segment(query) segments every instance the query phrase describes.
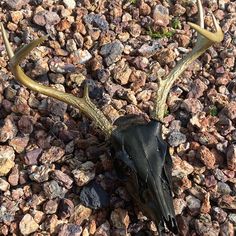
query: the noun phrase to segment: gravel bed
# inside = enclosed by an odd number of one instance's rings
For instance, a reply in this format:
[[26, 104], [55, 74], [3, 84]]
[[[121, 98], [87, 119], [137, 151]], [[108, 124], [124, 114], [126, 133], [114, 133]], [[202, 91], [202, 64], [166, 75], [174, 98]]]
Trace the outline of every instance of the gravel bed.
[[[114, 171], [111, 152], [100, 130], [94, 127], [93, 123], [74, 108], [61, 102], [33, 92], [18, 84], [9, 70], [7, 55], [0, 36], [0, 235], [14, 235], [105, 236], [146, 235], [144, 231], [148, 231], [153, 235], [158, 235], [155, 224], [142, 214], [129, 195]], [[149, 115], [152, 109], [157, 85], [157, 77], [164, 78], [175, 65], [177, 61], [193, 48], [196, 36], [186, 22], [197, 22], [197, 8], [195, 0], [160, 1], [156, 0], [96, 0], [9, 0], [0, 2], [0, 20], [8, 31], [10, 40], [14, 49], [48, 33], [50, 38], [35, 49], [22, 65], [27, 75], [41, 83], [78, 96], [82, 95], [84, 84], [89, 83], [89, 96], [111, 122], [126, 114], [138, 114]], [[203, 0], [206, 28], [213, 28], [210, 13], [214, 13], [225, 34], [223, 42], [212, 47], [186, 70], [172, 89], [167, 103], [168, 109], [164, 120], [167, 140], [170, 145], [174, 165], [173, 170], [174, 204], [181, 235], [220, 236], [233, 236], [236, 228], [236, 48], [236, 2], [232, 0]], [[165, 235], [172, 235], [169, 231]]]

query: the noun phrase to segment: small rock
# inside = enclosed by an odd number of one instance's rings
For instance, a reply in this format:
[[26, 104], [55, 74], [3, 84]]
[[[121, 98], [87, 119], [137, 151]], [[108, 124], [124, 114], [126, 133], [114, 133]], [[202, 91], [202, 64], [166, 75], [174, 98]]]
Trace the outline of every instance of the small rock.
[[236, 207], [236, 196], [226, 195], [224, 195], [218, 199], [218, 203], [219, 207], [223, 208], [224, 209], [232, 209], [230, 210], [234, 209], [235, 211]]
[[92, 57], [92, 56], [89, 52], [88, 50], [79, 49], [75, 51], [71, 54], [71, 57], [73, 57], [73, 61], [74, 60], [76, 64], [83, 64], [89, 61]]
[[55, 170], [52, 174], [52, 178], [58, 182], [59, 184], [68, 189], [70, 189], [71, 188], [73, 183], [73, 179], [68, 176], [68, 175], [63, 172], [59, 170]]
[[73, 9], [76, 7], [76, 2], [73, 0], [63, 0], [63, 4], [64, 3], [66, 8]]
[[151, 7], [146, 3], [144, 2], [146, 1], [142, 0], [139, 2], [139, 9], [140, 15], [144, 15], [145, 16], [150, 15], [151, 11]]
[[177, 3], [177, 4], [174, 5], [172, 11], [174, 16], [179, 16], [183, 15], [186, 11], [186, 8], [182, 6], [182, 5]]
[[21, 8], [29, 3], [29, 0], [9, 0], [7, 2], [6, 0], [6, 4], [12, 9], [15, 10], [20, 10]]
[[186, 207], [187, 204], [186, 203], [184, 200], [184, 199], [179, 198], [175, 198], [173, 202], [175, 211], [176, 216], [177, 215], [181, 215], [183, 211]]
[[122, 208], [118, 208], [114, 210], [111, 213], [111, 220], [114, 227], [118, 229], [127, 229], [129, 225], [130, 221], [130, 220], [127, 210], [121, 209]]
[[216, 160], [215, 156], [207, 147], [203, 146], [202, 145], [198, 151], [198, 155], [200, 159], [203, 163], [208, 169], [213, 169], [215, 165]]
[[234, 213], [230, 213], [228, 216], [229, 221], [232, 223], [233, 223], [234, 226], [236, 226], [236, 214]]
[[80, 225], [74, 224], [70, 224], [66, 223], [68, 224], [64, 224], [61, 226], [60, 227], [57, 235], [60, 236], [80, 236], [82, 232], [82, 227]]
[[124, 85], [128, 83], [130, 75], [131, 75], [132, 71], [129, 66], [128, 63], [125, 62], [125, 60], [122, 60], [118, 62], [115, 67], [112, 73], [113, 73], [113, 76], [114, 80], [118, 82], [119, 84]]
[[233, 101], [231, 102], [224, 107], [222, 111], [220, 112], [224, 114], [228, 117], [228, 118], [232, 120], [236, 119], [236, 101]]
[[188, 112], [195, 114], [202, 111], [203, 110], [203, 106], [201, 102], [197, 99], [193, 98], [188, 98], [190, 99], [185, 99], [181, 104], [181, 108], [185, 109]]
[[4, 121], [3, 125], [4, 126], [0, 127], [0, 142], [5, 142], [10, 139], [12, 139], [16, 136], [17, 132], [18, 131], [16, 126], [10, 116], [9, 116], [4, 119]]
[[192, 214], [193, 213], [199, 213], [200, 207], [201, 207], [201, 203], [200, 200], [195, 197], [191, 195], [188, 195], [186, 198], [187, 207], [188, 207]]
[[186, 142], [186, 135], [178, 131], [174, 131], [170, 133], [168, 137], [168, 143], [169, 143], [171, 147], [176, 147], [180, 145], [181, 144]]
[[37, 182], [37, 183], [41, 183], [47, 181], [49, 178], [49, 174], [52, 170], [53, 166], [47, 165], [42, 165], [40, 166], [32, 166], [30, 172], [32, 173], [29, 176], [30, 179]]
[[187, 162], [188, 161], [183, 160], [177, 156], [174, 156], [173, 159], [173, 165], [172, 176], [173, 176], [179, 179], [183, 178], [184, 176], [188, 176], [190, 174], [194, 171], [194, 167]]
[[199, 79], [196, 79], [192, 84], [191, 89], [188, 94], [188, 98], [194, 98], [196, 99], [201, 97], [202, 96], [203, 96], [204, 91], [208, 88], [206, 84]]
[[36, 148], [34, 149], [29, 151], [28, 150], [24, 156], [24, 161], [26, 165], [37, 165], [38, 163], [39, 156], [40, 156], [43, 150], [40, 148]]
[[231, 170], [235, 170], [236, 168], [236, 145], [234, 144], [232, 144], [228, 147], [227, 152], [227, 167]]
[[15, 164], [14, 162], [15, 156], [15, 154], [13, 148], [5, 145], [6, 146], [0, 146], [0, 176], [4, 176], [8, 174]]
[[210, 194], [208, 193], [206, 193], [203, 200], [201, 207], [200, 212], [204, 214], [209, 213], [211, 209], [210, 200]]
[[106, 222], [99, 226], [96, 231], [94, 236], [102, 236], [100, 235], [105, 236], [110, 236], [110, 225], [108, 221], [106, 221]]
[[213, 219], [217, 221], [221, 224], [221, 223], [225, 222], [225, 221], [227, 217], [227, 213], [222, 209], [218, 207], [214, 207], [212, 208], [212, 212], [211, 214]]
[[55, 180], [51, 180], [53, 181], [46, 182], [43, 184], [43, 188], [45, 192], [46, 197], [48, 197], [48, 199], [52, 199], [57, 198], [55, 197], [63, 198], [65, 194], [65, 190], [61, 187], [59, 185]]
[[169, 23], [169, 12], [168, 8], [165, 7], [159, 4], [157, 5], [156, 5], [153, 12], [153, 16], [154, 22], [156, 25], [163, 26], [167, 26]]
[[223, 182], [218, 182], [217, 187], [218, 187], [217, 190], [220, 194], [224, 195], [225, 194], [229, 194], [233, 191], [231, 190], [229, 185]]
[[68, 41], [67, 39], [66, 46], [67, 51], [71, 53], [77, 50], [77, 48], [76, 41], [73, 39], [69, 39]]
[[60, 147], [53, 146], [47, 151], [45, 151], [39, 159], [41, 163], [52, 163], [57, 161], [61, 159], [65, 153], [64, 149]]
[[15, 137], [9, 141], [9, 145], [12, 146], [17, 153], [22, 153], [25, 149], [28, 144], [29, 140], [29, 137], [28, 136], [22, 137], [16, 136], [18, 137]]
[[86, 184], [92, 180], [95, 176], [95, 166], [93, 162], [89, 161], [83, 163], [80, 167], [72, 171], [73, 174], [76, 182], [78, 186], [82, 186]]
[[215, 221], [213, 222], [212, 222], [209, 220], [202, 217], [201, 219], [196, 219], [195, 221], [195, 225], [196, 233], [199, 235], [205, 235], [212, 236], [219, 235], [220, 229], [219, 223]]
[[160, 65], [164, 66], [169, 63], [174, 62], [175, 58], [176, 58], [176, 54], [175, 53], [172, 49], [168, 48], [164, 48], [164, 49], [159, 50], [154, 57], [160, 64]]
[[59, 100], [49, 98], [48, 100], [47, 98], [47, 108], [49, 112], [53, 115], [58, 116], [62, 118], [63, 118], [66, 112], [68, 105], [65, 103], [61, 101], [57, 101]]
[[11, 172], [9, 176], [8, 177], [8, 181], [11, 185], [12, 186], [16, 186], [18, 185], [19, 177], [19, 167], [20, 166], [16, 165], [11, 169]]
[[118, 40], [115, 41], [111, 43], [108, 43], [102, 46], [100, 52], [100, 53], [103, 57], [107, 65], [108, 66], [109, 66], [115, 62], [117, 62], [119, 60], [124, 49], [124, 47], [122, 43]]
[[58, 216], [62, 219], [70, 218], [71, 214], [72, 216], [74, 212], [74, 206], [73, 202], [69, 199], [61, 199], [59, 203], [58, 214]]
[[2, 178], [0, 178], [0, 191], [6, 192], [4, 191], [6, 191], [10, 188], [10, 184], [5, 180]]
[[22, 219], [19, 224], [19, 227], [21, 234], [26, 235], [28, 235], [36, 231], [39, 227], [39, 225], [38, 225], [30, 214], [26, 214]]
[[52, 200], [48, 200], [43, 206], [43, 212], [46, 214], [52, 214], [56, 213], [56, 212], [58, 208], [58, 200], [56, 199], [50, 199]]
[[89, 207], [93, 209], [98, 209], [103, 208], [108, 206], [110, 201], [109, 198], [108, 194], [106, 192], [99, 184], [94, 181], [92, 181], [87, 185], [83, 187], [81, 192], [80, 195], [80, 199], [83, 204], [87, 207]]
[[105, 17], [101, 16], [103, 15], [91, 13], [90, 14], [86, 14], [84, 18], [85, 23], [87, 24], [91, 24], [95, 27], [97, 27], [101, 30], [103, 31], [107, 31], [109, 29], [109, 25], [105, 18]]
[[55, 25], [59, 23], [60, 22], [60, 18], [58, 14], [55, 12], [44, 10], [45, 11], [40, 11], [33, 16], [33, 20], [35, 24], [42, 26], [48, 25], [49, 26]]
[[234, 236], [235, 234], [235, 232], [233, 224], [227, 221], [223, 223], [220, 227], [220, 235], [223, 236]]
[[92, 213], [92, 210], [91, 209], [86, 207], [81, 204], [77, 206], [76, 206], [74, 210], [74, 213], [72, 217], [73, 221], [74, 222], [79, 225], [81, 225], [83, 222], [88, 220]]
[[26, 116], [22, 116], [18, 122], [18, 125], [19, 131], [23, 133], [24, 134], [31, 134], [33, 131], [33, 123], [31, 119], [29, 118], [31, 117]]

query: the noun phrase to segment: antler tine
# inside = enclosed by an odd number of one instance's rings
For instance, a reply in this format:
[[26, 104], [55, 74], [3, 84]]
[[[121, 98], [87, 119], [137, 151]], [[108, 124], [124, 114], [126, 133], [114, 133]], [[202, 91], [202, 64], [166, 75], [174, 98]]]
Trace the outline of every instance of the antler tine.
[[215, 43], [218, 43], [222, 41], [224, 37], [224, 35], [222, 31], [213, 14], [212, 17], [213, 23], [215, 28], [215, 32], [213, 33], [205, 29], [204, 28], [204, 21], [203, 10], [202, 5], [200, 0], [198, 0], [199, 20], [199, 25], [192, 23], [188, 23], [191, 27], [197, 31], [198, 35], [196, 44], [192, 51], [188, 54], [181, 60], [177, 63], [176, 67], [172, 69], [168, 76], [164, 80], [158, 79], [159, 86], [157, 91], [156, 100], [154, 105], [154, 109], [152, 114], [152, 118], [155, 119], [162, 120], [164, 116], [165, 110], [166, 101], [170, 90], [173, 84], [179, 76], [188, 66], [190, 64], [201, 55], [212, 45]]
[[14, 55], [13, 51], [8, 40], [7, 35], [2, 23], [0, 23], [3, 38], [4, 42], [8, 55], [10, 59], [10, 67], [12, 72], [18, 81], [24, 85], [28, 88], [36, 92], [38, 92], [48, 96], [64, 102], [73, 106], [77, 108], [93, 120], [98, 127], [105, 133], [106, 137], [109, 137], [113, 129], [112, 125], [98, 108], [91, 101], [88, 94], [88, 86], [85, 87], [84, 91], [84, 95], [82, 98], [78, 98], [71, 94], [65, 93], [57, 90], [40, 84], [34, 81], [26, 75], [19, 65], [19, 64], [32, 50], [46, 39], [48, 38], [45, 36], [33, 41], [27, 45], [23, 47]]

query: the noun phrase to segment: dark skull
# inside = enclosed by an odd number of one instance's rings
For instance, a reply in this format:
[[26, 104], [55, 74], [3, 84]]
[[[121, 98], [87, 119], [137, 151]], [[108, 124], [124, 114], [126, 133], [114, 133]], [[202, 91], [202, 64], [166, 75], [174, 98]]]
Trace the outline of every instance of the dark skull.
[[134, 116], [120, 117], [116, 122], [117, 127], [112, 134], [111, 140], [115, 153], [115, 166], [120, 177], [124, 179], [127, 189], [131, 195], [136, 201], [145, 214], [151, 218], [157, 225], [160, 236], [161, 235], [166, 225], [169, 230], [176, 234], [178, 233], [178, 229], [173, 206], [171, 174], [172, 166], [172, 160], [169, 153], [168, 145], [162, 138], [162, 124], [156, 120], [152, 120], [149, 122]]

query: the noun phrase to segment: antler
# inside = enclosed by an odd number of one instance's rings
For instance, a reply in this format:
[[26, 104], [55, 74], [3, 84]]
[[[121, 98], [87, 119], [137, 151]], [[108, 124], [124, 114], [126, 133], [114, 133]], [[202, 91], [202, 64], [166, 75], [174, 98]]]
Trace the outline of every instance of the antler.
[[49, 87], [40, 84], [34, 81], [26, 75], [22, 69], [19, 65], [22, 60], [37, 46], [49, 37], [45, 36], [33, 41], [27, 45], [23, 47], [14, 54], [7, 37], [7, 35], [2, 23], [0, 23], [3, 38], [10, 61], [10, 67], [12, 72], [18, 81], [24, 85], [28, 88], [32, 90], [54, 98], [76, 107], [93, 120], [98, 127], [104, 132], [107, 137], [109, 137], [113, 129], [112, 125], [98, 108], [91, 101], [88, 94], [88, 86], [86, 85], [84, 90], [84, 94], [82, 98], [78, 98], [71, 94], [65, 93]]
[[165, 111], [165, 107], [168, 94], [173, 84], [183, 71], [196, 59], [206, 51], [209, 47], [215, 43], [218, 43], [222, 41], [224, 37], [224, 35], [222, 31], [213, 14], [211, 15], [215, 29], [215, 33], [210, 32], [204, 28], [204, 17], [202, 5], [200, 0], [197, 1], [199, 13], [199, 25], [189, 22], [188, 24], [194, 29], [198, 32], [197, 41], [195, 46], [189, 54], [184, 58], [178, 62], [176, 66], [169, 74], [164, 80], [158, 79], [159, 86], [157, 91], [155, 104], [154, 105], [154, 109], [152, 114], [152, 118], [159, 120], [163, 119]]

